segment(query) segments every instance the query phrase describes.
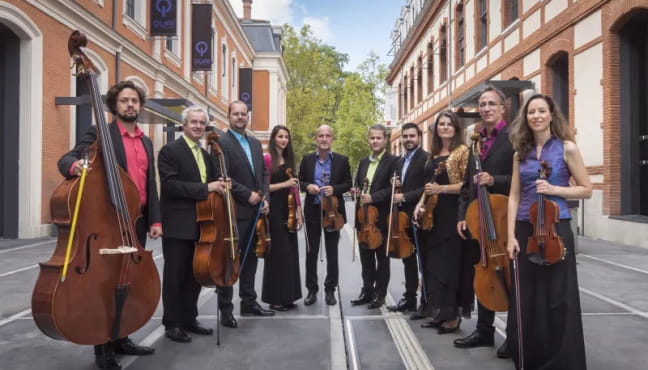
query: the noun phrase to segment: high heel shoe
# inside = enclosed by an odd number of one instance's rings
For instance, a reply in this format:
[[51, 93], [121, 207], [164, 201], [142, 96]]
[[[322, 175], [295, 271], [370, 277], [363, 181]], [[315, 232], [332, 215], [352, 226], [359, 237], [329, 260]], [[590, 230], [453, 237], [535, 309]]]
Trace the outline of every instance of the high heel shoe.
[[440, 335], [450, 333], [456, 332], [459, 328], [462, 320], [461, 319], [459, 316], [458, 321], [454, 327], [448, 327], [446, 326], [447, 322], [440, 326], [439, 326], [438, 330], [438, 334]]
[[434, 321], [435, 320], [421, 324], [420, 326], [423, 328], [430, 328], [437, 329], [442, 326], [445, 322], [444, 320]]

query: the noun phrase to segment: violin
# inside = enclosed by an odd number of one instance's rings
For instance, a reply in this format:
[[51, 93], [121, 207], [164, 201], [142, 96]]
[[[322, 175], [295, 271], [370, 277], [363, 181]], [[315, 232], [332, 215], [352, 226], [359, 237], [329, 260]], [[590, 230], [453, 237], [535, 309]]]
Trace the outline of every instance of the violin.
[[[287, 230], [291, 233], [296, 233], [298, 229], [298, 208], [299, 206], [297, 202], [298, 195], [295, 188], [291, 186], [288, 193], [287, 199], [288, 215], [286, 223]], [[286, 173], [289, 179], [293, 179], [293, 172], [292, 168], [287, 168]]]
[[[485, 186], [477, 184], [477, 198], [470, 203], [466, 212], [466, 222], [471, 235], [479, 237], [480, 251], [480, 261], [475, 266], [474, 289], [480, 303], [492, 311], [507, 311], [510, 285], [510, 265], [506, 250], [508, 197], [498, 194], [489, 194]], [[481, 151], [480, 140], [482, 136], [478, 133], [473, 133], [472, 153], [475, 164], [475, 171], [478, 175], [482, 170], [480, 155]]]
[[398, 208], [394, 208], [393, 198], [395, 193], [400, 193], [401, 184], [395, 171], [392, 177], [392, 186], [391, 203], [388, 224], [387, 252], [390, 257], [403, 259], [409, 257], [414, 253], [414, 246], [412, 243], [406, 230], [409, 220], [408, 215], [404, 212], [398, 210]]
[[[537, 201], [530, 206], [529, 214], [529, 218], [534, 227], [533, 235], [528, 238], [527, 249], [527, 253], [531, 262], [542, 265], [550, 265], [564, 259], [566, 254], [566, 249], [561, 238], [556, 232], [555, 225], [559, 220], [559, 206], [554, 202], [545, 198], [545, 194], [537, 194]], [[541, 161], [541, 167], [538, 171], [538, 179], [546, 180], [550, 176], [552, 169], [547, 161]]]
[[[420, 219], [419, 223], [422, 230], [430, 230], [434, 225], [434, 209], [438, 202], [438, 194], [428, 195], [424, 194], [423, 209], [423, 213]], [[434, 183], [439, 175], [445, 171], [445, 161], [441, 161], [438, 165], [434, 172], [433, 176], [429, 182]]]
[[196, 201], [197, 221], [200, 230], [199, 239], [195, 244], [193, 263], [194, 277], [201, 286], [212, 287], [229, 287], [234, 285], [238, 279], [240, 272], [240, 254], [237, 245], [239, 237], [236, 225], [236, 219], [235, 204], [231, 192], [231, 180], [228, 175], [227, 169], [222, 151], [218, 143], [219, 134], [212, 132], [207, 135], [206, 141], [210, 154], [218, 158], [220, 171], [226, 185], [223, 196], [216, 192], [209, 192], [207, 200]]
[[[339, 200], [337, 196], [333, 195], [328, 196], [322, 195], [321, 205], [322, 209], [322, 226], [326, 232], [339, 231], [344, 225], [344, 218], [339, 211]], [[328, 173], [322, 173], [322, 182], [325, 186], [329, 186], [330, 176]]]
[[[255, 250], [255, 253], [258, 258], [263, 258], [269, 254], [271, 245], [271, 239], [269, 231], [269, 222], [267, 216], [262, 214], [257, 221], [256, 224], [255, 230], [257, 238]], [[263, 203], [262, 199], [260, 207]]]
[[151, 251], [144, 250], [135, 232], [136, 220], [141, 217], [139, 193], [136, 185], [117, 161], [108, 125], [105, 119], [102, 100], [92, 62], [81, 49], [87, 45], [86, 36], [76, 29], [68, 40], [68, 49], [76, 67], [77, 78], [88, 84], [97, 131], [97, 140], [88, 147], [87, 157], [92, 170], [85, 170], [81, 179], [77, 177], [64, 180], [55, 190], [50, 201], [51, 221], [58, 229], [57, 245], [51, 258], [40, 265], [40, 271], [32, 294], [32, 313], [35, 323], [42, 332], [50, 337], [85, 345], [97, 345], [128, 336], [146, 324], [157, 308], [160, 296], [160, 278]]
[[[365, 248], [370, 250], [379, 248], [381, 246], [383, 239], [381, 231], [376, 225], [378, 214], [378, 210], [375, 206], [367, 204], [361, 204], [357, 211], [357, 217], [359, 221], [360, 231], [358, 234], [358, 243]], [[369, 191], [369, 180], [365, 178], [364, 186], [362, 193], [367, 194]]]

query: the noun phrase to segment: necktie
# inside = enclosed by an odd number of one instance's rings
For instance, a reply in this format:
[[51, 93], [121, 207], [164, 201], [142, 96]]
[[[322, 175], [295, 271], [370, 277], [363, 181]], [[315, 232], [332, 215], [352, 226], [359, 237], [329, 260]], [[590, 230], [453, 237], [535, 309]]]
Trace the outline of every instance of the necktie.
[[201, 182], [205, 183], [206, 181], [206, 168], [202, 155], [200, 147], [198, 144], [195, 144], [193, 148], [194, 154], [200, 174], [201, 180]]

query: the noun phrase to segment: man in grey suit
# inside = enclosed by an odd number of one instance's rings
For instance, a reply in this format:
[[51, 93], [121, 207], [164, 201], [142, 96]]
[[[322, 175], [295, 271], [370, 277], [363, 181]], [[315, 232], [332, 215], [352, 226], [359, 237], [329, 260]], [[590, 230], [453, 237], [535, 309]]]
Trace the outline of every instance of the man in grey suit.
[[[228, 119], [231, 127], [223, 134], [219, 140], [224, 156], [228, 173], [232, 183], [231, 191], [236, 203], [237, 228], [239, 235], [239, 248], [241, 252], [241, 267], [239, 279], [239, 295], [241, 299], [241, 315], [273, 316], [275, 312], [261, 307], [256, 300], [257, 296], [254, 286], [258, 260], [255, 253], [256, 237], [254, 230], [255, 221], [260, 207], [263, 214], [267, 214], [269, 210], [269, 189], [267, 172], [265, 168], [261, 143], [246, 132], [249, 116], [246, 103], [240, 101], [233, 101], [228, 108]], [[221, 292], [221, 311], [225, 314], [233, 309], [231, 301], [232, 292], [231, 288], [218, 288]], [[226, 321], [222, 321], [223, 326], [236, 327], [237, 323], [233, 319]], [[229, 303], [223, 296], [230, 296]]]

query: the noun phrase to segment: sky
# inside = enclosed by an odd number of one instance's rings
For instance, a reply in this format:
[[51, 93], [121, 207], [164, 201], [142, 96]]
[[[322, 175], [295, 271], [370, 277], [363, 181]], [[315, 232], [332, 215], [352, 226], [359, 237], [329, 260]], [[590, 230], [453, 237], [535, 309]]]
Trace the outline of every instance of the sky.
[[[355, 71], [357, 66], [364, 60], [372, 50], [380, 57], [380, 62], [389, 65], [393, 58], [387, 55], [391, 48], [391, 42], [390, 35], [396, 20], [400, 14], [401, 7], [406, 4], [407, 0], [253, 0], [252, 9], [252, 18], [259, 19], [269, 19], [273, 24], [280, 25], [286, 23], [298, 29], [305, 24], [309, 24], [315, 36], [327, 44], [333, 46], [339, 51], [349, 56], [349, 62], [344, 68], [348, 71]], [[242, 0], [229, 0], [237, 15], [242, 18]]]

